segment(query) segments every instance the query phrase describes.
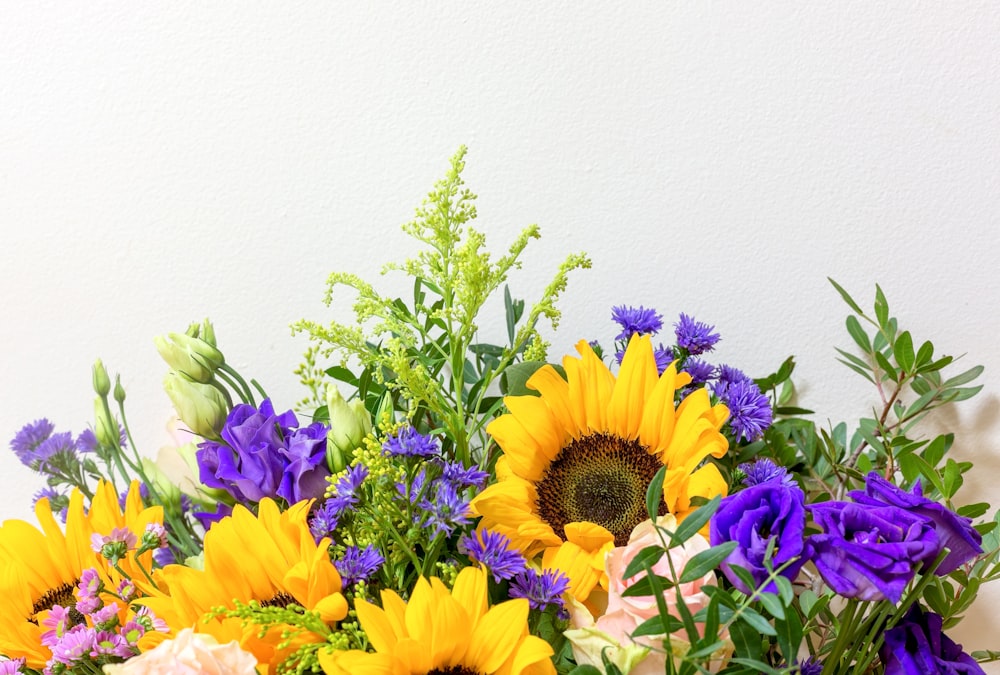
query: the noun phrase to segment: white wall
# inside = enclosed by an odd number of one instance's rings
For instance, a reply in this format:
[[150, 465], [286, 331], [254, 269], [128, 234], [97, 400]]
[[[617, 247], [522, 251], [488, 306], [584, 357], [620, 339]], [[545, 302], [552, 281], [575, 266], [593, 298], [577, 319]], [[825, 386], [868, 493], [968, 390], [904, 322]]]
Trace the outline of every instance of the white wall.
[[[532, 298], [570, 250], [591, 253], [594, 269], [574, 275], [563, 304], [568, 313], [553, 344], [562, 353], [579, 337], [610, 337], [609, 307], [621, 303], [655, 305], [671, 320], [680, 310], [715, 324], [724, 337], [719, 356], [758, 376], [796, 354], [802, 405], [821, 411], [816, 419], [855, 420], [875, 402], [865, 383], [835, 362], [833, 347], [850, 345], [842, 324], [847, 310], [825, 279], [832, 275], [868, 306], [878, 281], [904, 327], [971, 365], [986, 364], [984, 394], [937, 419], [957, 433], [955, 454], [978, 462], [961, 498], [1000, 502], [999, 356], [995, 337], [1000, 330], [997, 218], [1000, 211], [1000, 7], [990, 1], [955, 4], [646, 3], [611, 9], [596, 3], [509, 3], [472, 10], [466, 2], [402, 9], [379, 5], [287, 2], [254, 9], [242, 3], [6, 3], [0, 21], [0, 280], [4, 306], [0, 376], [0, 439], [7, 440], [26, 422], [47, 415], [61, 429], [79, 431], [91, 422], [90, 364], [98, 356], [123, 377], [134, 432], [151, 453], [164, 441], [170, 403], [158, 388], [163, 372], [151, 338], [210, 315], [229, 361], [266, 384], [278, 404], [289, 406], [302, 395], [292, 372], [306, 343], [289, 335], [290, 321], [331, 316], [321, 302], [324, 278], [335, 269], [375, 279], [382, 262], [405, 258], [409, 244], [400, 230], [460, 144], [470, 145], [467, 182], [479, 195], [480, 227], [499, 250], [527, 223], [538, 222], [543, 233], [512, 282], [516, 294]], [[10, 455], [2, 461], [0, 517], [25, 517], [38, 481]], [[968, 649], [994, 647], [995, 588], [957, 635]], [[483, 325], [489, 335], [500, 327], [499, 315]]]

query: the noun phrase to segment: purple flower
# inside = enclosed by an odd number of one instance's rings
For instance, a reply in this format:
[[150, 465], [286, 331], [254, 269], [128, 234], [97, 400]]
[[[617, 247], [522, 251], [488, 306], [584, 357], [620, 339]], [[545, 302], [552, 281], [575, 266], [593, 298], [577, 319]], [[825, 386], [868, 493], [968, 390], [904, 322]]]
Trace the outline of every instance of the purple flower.
[[823, 667], [822, 663], [813, 657], [808, 657], [799, 664], [799, 675], [821, 675]]
[[198, 520], [202, 527], [206, 532], [210, 529], [211, 525], [231, 515], [233, 510], [233, 506], [219, 502], [213, 511], [208, 511], [196, 510], [192, 511], [192, 515]]
[[626, 342], [635, 334], [649, 334], [654, 335], [663, 328], [662, 316], [653, 309], [648, 309], [641, 306], [637, 307], [625, 306], [617, 306], [612, 308], [612, 320], [619, 324], [622, 330], [614, 340], [622, 340]]
[[48, 629], [42, 633], [40, 637], [41, 644], [50, 648], [54, 647], [58, 642], [73, 626], [73, 622], [71, 611], [67, 608], [60, 605], [54, 605], [51, 609], [46, 618], [42, 620], [41, 627]]
[[[722, 571], [735, 587], [748, 594], [753, 592], [731, 568], [735, 565], [744, 568], [751, 574], [756, 585], [762, 584], [770, 574], [765, 564], [768, 545], [774, 539], [771, 562], [772, 570], [789, 563], [779, 574], [793, 580], [807, 558], [803, 556], [805, 519], [804, 492], [796, 485], [789, 486], [780, 479], [772, 479], [754, 485], [723, 499], [718, 510], [710, 521], [710, 544], [714, 546], [734, 540], [738, 545], [721, 564]], [[776, 583], [772, 580], [763, 589], [768, 592], [777, 592]]]
[[683, 372], [687, 372], [692, 378], [691, 385], [700, 385], [709, 381], [715, 374], [715, 366], [700, 359], [692, 357], [685, 360], [682, 369]]
[[510, 584], [509, 594], [511, 598], [526, 598], [529, 602], [529, 606], [534, 609], [543, 610], [549, 605], [555, 605], [559, 611], [565, 611], [564, 603], [562, 597], [569, 587], [569, 579], [559, 570], [547, 570], [541, 574], [532, 568], [528, 568], [523, 572], [517, 575]]
[[326, 478], [329, 474], [325, 461], [327, 427], [318, 422], [299, 430], [297, 418], [291, 410], [276, 416], [271, 400], [265, 398], [259, 409], [247, 404], [240, 404], [231, 409], [221, 433], [222, 442], [208, 441], [200, 443], [197, 455], [201, 481], [207, 486], [227, 490], [239, 502], [258, 502], [266, 497], [280, 497], [291, 503], [321, 496], [326, 486]]
[[778, 465], [768, 458], [758, 458], [753, 463], [749, 462], [737, 466], [745, 475], [742, 483], [748, 487], [776, 480], [790, 488], [796, 486], [795, 480], [788, 472], [786, 468]]
[[86, 429], [77, 436], [76, 445], [79, 452], [85, 453], [96, 452], [97, 446], [98, 444], [96, 436], [92, 429]]
[[929, 612], [925, 612], [915, 603], [909, 609], [902, 622], [885, 632], [883, 645], [880, 650], [879, 655], [885, 667], [885, 675], [922, 675], [926, 673], [971, 674], [986, 674], [974, 659], [963, 651], [962, 647], [942, 633], [942, 616]]
[[680, 313], [678, 322], [674, 324], [676, 337], [678, 346], [686, 351], [688, 355], [698, 355], [712, 350], [721, 337], [718, 333], [713, 333], [714, 327], [701, 322], [697, 322], [686, 314]]
[[340, 519], [347, 511], [356, 506], [359, 500], [359, 488], [368, 475], [368, 470], [360, 463], [348, 469], [347, 473], [339, 478], [335, 485], [334, 494], [328, 497], [314, 512], [310, 520], [310, 530], [317, 541], [328, 535], [336, 529]]
[[489, 569], [497, 583], [504, 579], [510, 579], [526, 571], [526, 562], [519, 552], [509, 548], [510, 539], [501, 533], [485, 530], [480, 532], [474, 532], [462, 539], [461, 547], [467, 550], [469, 557]]
[[22, 668], [25, 662], [24, 657], [1, 662], [0, 663], [0, 675], [21, 675], [23, 672]]
[[468, 524], [470, 515], [469, 500], [460, 494], [453, 485], [445, 481], [438, 480], [433, 483], [432, 488], [433, 495], [419, 502], [426, 516], [425, 526], [433, 528], [432, 538], [442, 534], [450, 536], [457, 527]]
[[25, 425], [18, 431], [10, 442], [10, 448], [24, 465], [34, 468], [37, 464], [36, 452], [41, 443], [48, 439], [54, 431], [54, 425], [48, 420], [44, 418]]
[[52, 646], [53, 660], [64, 665], [73, 666], [75, 662], [88, 657], [95, 645], [96, 631], [84, 625], [77, 625], [67, 632]]
[[344, 585], [353, 585], [361, 581], [367, 581], [385, 562], [383, 557], [375, 547], [369, 545], [362, 549], [356, 546], [347, 546], [342, 558], [333, 563], [342, 577]]
[[910, 513], [928, 520], [936, 532], [940, 542], [940, 547], [947, 547], [950, 551], [935, 571], [938, 576], [947, 575], [982, 552], [982, 536], [973, 528], [971, 519], [957, 515], [943, 505], [923, 497], [919, 481], [911, 494], [906, 492], [880, 476], [877, 472], [870, 472], [866, 477], [865, 491], [853, 491], [848, 494], [856, 503], [877, 506], [889, 505], [903, 509]]
[[875, 506], [832, 501], [811, 505], [809, 509], [822, 532], [807, 538], [806, 554], [814, 563], [826, 583], [841, 596], [869, 601], [887, 599], [898, 603], [904, 588], [914, 576], [917, 570], [935, 557], [940, 547], [934, 528], [924, 519], [894, 506]]
[[731, 380], [725, 379], [720, 375], [713, 390], [730, 410], [730, 416], [728, 421], [736, 439], [751, 441], [758, 439], [773, 421], [773, 415], [769, 400], [750, 377], [735, 378]]
[[95, 659], [104, 656], [115, 656], [124, 659], [131, 657], [137, 653], [124, 637], [117, 633], [110, 631], [100, 631], [94, 637], [94, 645], [89, 655]]
[[419, 432], [411, 426], [403, 426], [396, 435], [388, 438], [383, 445], [383, 452], [388, 455], [399, 456], [430, 457], [438, 454], [438, 444], [436, 440]]
[[464, 488], [471, 487], [482, 489], [486, 481], [489, 477], [489, 473], [481, 470], [477, 466], [465, 467], [459, 462], [445, 462], [443, 467], [441, 479], [447, 481], [460, 490]]

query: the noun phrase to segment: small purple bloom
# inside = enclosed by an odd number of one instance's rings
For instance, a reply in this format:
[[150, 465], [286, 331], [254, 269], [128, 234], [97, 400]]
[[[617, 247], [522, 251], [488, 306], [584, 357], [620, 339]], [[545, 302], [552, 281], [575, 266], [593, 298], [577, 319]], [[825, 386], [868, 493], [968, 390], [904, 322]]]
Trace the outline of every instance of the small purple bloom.
[[96, 611], [91, 613], [90, 618], [94, 625], [100, 630], [107, 630], [117, 625], [117, 615], [120, 608], [119, 604], [115, 602], [111, 602]]
[[619, 324], [622, 330], [614, 340], [622, 340], [626, 342], [635, 334], [648, 334], [655, 335], [663, 328], [662, 316], [653, 309], [648, 309], [641, 306], [637, 307], [625, 306], [614, 306], [612, 310], [612, 320]]
[[482, 489], [489, 477], [489, 473], [481, 470], [477, 466], [465, 467], [459, 462], [444, 462], [441, 479], [447, 481], [460, 490], [469, 487], [473, 487]]
[[213, 511], [208, 511], [196, 510], [192, 511], [192, 515], [198, 520], [202, 527], [206, 532], [210, 529], [211, 525], [231, 515], [233, 510], [232, 506], [219, 501]]
[[314, 510], [310, 520], [310, 530], [317, 541], [335, 531], [341, 517], [360, 502], [359, 489], [368, 475], [368, 470], [361, 463], [347, 469], [347, 474], [340, 477], [335, 484], [334, 493], [327, 498], [321, 505]]
[[54, 425], [48, 420], [43, 418], [25, 425], [18, 431], [10, 442], [11, 449], [23, 464], [33, 468], [33, 463], [37, 462], [36, 451], [40, 444], [49, 438], [54, 430]]
[[176, 564], [177, 559], [172, 549], [168, 547], [158, 549], [153, 552], [153, 562], [159, 567], [164, 567], [170, 564]]
[[929, 521], [937, 533], [941, 547], [947, 547], [950, 551], [935, 571], [938, 576], [947, 575], [984, 551], [981, 546], [982, 536], [973, 528], [971, 519], [958, 515], [943, 505], [923, 497], [919, 481], [911, 494], [907, 493], [882, 477], [876, 472], [870, 472], [866, 477], [865, 491], [853, 491], [848, 494], [854, 501], [860, 504], [876, 506], [888, 505], [900, 508]]
[[419, 432], [411, 426], [403, 426], [396, 435], [388, 438], [383, 445], [383, 452], [388, 455], [397, 456], [429, 457], [438, 454], [438, 442], [432, 438]]
[[736, 439], [750, 441], [757, 440], [771, 424], [773, 420], [773, 415], [769, 400], [752, 380], [748, 379], [734, 382], [725, 387], [725, 394], [720, 396], [729, 409], [730, 415], [728, 421]]
[[832, 501], [811, 505], [809, 509], [822, 532], [807, 538], [806, 554], [814, 563], [826, 583], [841, 596], [869, 601], [887, 599], [897, 603], [905, 587], [920, 568], [937, 555], [940, 545], [933, 528], [925, 519], [893, 506], [874, 506]]
[[674, 361], [675, 357], [673, 350], [660, 344], [657, 348], [654, 349], [654, 359], [658, 370], [658, 374], [662, 374], [670, 365]]
[[715, 374], [716, 367], [698, 358], [692, 357], [685, 360], [682, 369], [683, 372], [687, 372], [692, 378], [691, 385], [700, 385], [709, 381]]
[[517, 575], [510, 584], [509, 594], [511, 598], [526, 598], [529, 602], [529, 606], [534, 609], [543, 610], [549, 605], [555, 605], [560, 612], [565, 610], [564, 603], [562, 597], [569, 587], [569, 579], [559, 570], [547, 570], [541, 574], [532, 568], [528, 568], [522, 573]]
[[56, 662], [72, 667], [77, 661], [89, 657], [91, 652], [95, 645], [96, 631], [84, 625], [77, 625], [62, 636], [52, 648], [53, 658]]
[[25, 663], [25, 658], [17, 658], [11, 660], [0, 662], [0, 675], [22, 675], [24, 671], [22, 669]]
[[127, 659], [137, 653], [122, 635], [111, 631], [103, 630], [97, 633], [94, 637], [94, 643], [91, 651], [90, 656], [96, 659], [104, 656], [115, 656], [123, 659]]
[[79, 452], [86, 453], [96, 452], [98, 443], [96, 437], [92, 429], [86, 429], [77, 436], [76, 445]]
[[426, 516], [425, 526], [433, 528], [432, 538], [444, 534], [450, 537], [456, 527], [468, 524], [470, 515], [469, 500], [464, 497], [449, 483], [438, 480], [432, 486], [433, 494], [432, 498], [426, 498], [419, 503]]
[[45, 619], [42, 620], [41, 627], [48, 629], [42, 633], [40, 637], [40, 643], [47, 647], [53, 648], [58, 642], [73, 626], [73, 621], [71, 613], [69, 609], [60, 605], [54, 605], [49, 612]]
[[[710, 521], [710, 542], [713, 547], [734, 540], [738, 545], [721, 564], [721, 570], [735, 587], [746, 594], [753, 593], [732, 569], [734, 565], [746, 569], [759, 587], [770, 575], [765, 563], [768, 545], [775, 539], [771, 564], [773, 570], [789, 563], [779, 574], [793, 580], [806, 560], [804, 555], [805, 495], [797, 485], [789, 486], [779, 479], [773, 479], [749, 487], [723, 499], [718, 510]], [[768, 592], [777, 592], [776, 583], [772, 580], [763, 589]]]
[[89, 598], [97, 598], [99, 594], [104, 588], [103, 582], [96, 569], [91, 567], [82, 571], [78, 585], [78, 595], [80, 599]]
[[36, 492], [33, 497], [33, 505], [37, 504], [41, 499], [48, 499], [50, 508], [54, 513], [58, 513], [63, 523], [65, 523], [68, 511], [69, 497], [53, 487], [46, 487]]
[[362, 549], [356, 546], [347, 546], [342, 558], [333, 563], [340, 574], [345, 585], [353, 585], [361, 581], [367, 581], [386, 561], [374, 546], [369, 545]]
[[680, 313], [678, 322], [674, 324], [676, 337], [678, 346], [686, 351], [688, 355], [698, 355], [712, 350], [721, 337], [718, 333], [713, 333], [714, 327], [704, 323], [696, 321], [684, 313]]
[[778, 481], [790, 488], [795, 487], [796, 483], [785, 467], [779, 466], [772, 460], [768, 458], [759, 458], [752, 462], [744, 463], [737, 467], [746, 475], [742, 481], [745, 486], [749, 487], [774, 480]]
[[30, 466], [33, 469], [44, 472], [49, 465], [57, 466], [64, 466], [68, 463], [71, 465], [79, 460], [76, 459], [77, 450], [71, 433], [67, 432], [53, 434], [39, 444], [34, 451]]
[[459, 547], [467, 550], [469, 557], [489, 569], [497, 583], [504, 579], [510, 579], [526, 571], [526, 562], [519, 552], [509, 548], [510, 539], [501, 533], [486, 530], [479, 532], [475, 532], [463, 538]]
[[813, 657], [808, 657], [799, 664], [799, 675], [821, 675], [823, 667], [822, 663]]
[[902, 622], [885, 632], [883, 645], [880, 650], [879, 655], [885, 667], [885, 675], [923, 675], [927, 673], [948, 673], [954, 675], [985, 675], [984, 671], [974, 659], [963, 651], [961, 645], [955, 643], [942, 632], [942, 617], [931, 612], [924, 612], [917, 603], [909, 608]]

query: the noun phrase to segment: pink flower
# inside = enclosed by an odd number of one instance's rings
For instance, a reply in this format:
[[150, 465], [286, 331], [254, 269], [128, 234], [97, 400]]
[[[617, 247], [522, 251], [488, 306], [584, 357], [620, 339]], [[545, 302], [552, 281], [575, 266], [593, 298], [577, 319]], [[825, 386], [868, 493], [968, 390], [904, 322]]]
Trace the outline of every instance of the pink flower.
[[[684, 630], [668, 636], [645, 636], [633, 639], [630, 634], [646, 620], [658, 614], [657, 598], [650, 596], [623, 597], [624, 591], [645, 576], [644, 572], [629, 578], [623, 578], [625, 570], [638, 553], [649, 546], [663, 546], [653, 522], [646, 520], [634, 529], [626, 546], [613, 548], [605, 558], [605, 570], [609, 580], [607, 606], [603, 614], [595, 618], [587, 608], [576, 602], [571, 608], [571, 629], [564, 633], [572, 644], [577, 664], [590, 664], [603, 669], [601, 651], [609, 647], [607, 654], [623, 672], [635, 675], [651, 675], [665, 672], [666, 649], [679, 654], [685, 653], [690, 646]], [[657, 576], [672, 577], [671, 562], [675, 573], [679, 577], [690, 558], [711, 547], [704, 537], [696, 534], [682, 546], [671, 548], [651, 568]], [[683, 603], [693, 615], [708, 604], [710, 598], [702, 590], [703, 586], [715, 584], [714, 574], [710, 572], [701, 578], [679, 586]], [[728, 646], [712, 655], [710, 668], [713, 672], [723, 668], [733, 650], [727, 640]], [[670, 614], [679, 618], [677, 588], [664, 592], [663, 598]], [[672, 514], [658, 518], [657, 526], [670, 530], [676, 529], [677, 524]]]
[[196, 633], [185, 627], [173, 640], [166, 640], [153, 649], [130, 659], [124, 663], [104, 666], [105, 675], [256, 675], [257, 660], [253, 655], [243, 651], [235, 641], [221, 645], [210, 635]]

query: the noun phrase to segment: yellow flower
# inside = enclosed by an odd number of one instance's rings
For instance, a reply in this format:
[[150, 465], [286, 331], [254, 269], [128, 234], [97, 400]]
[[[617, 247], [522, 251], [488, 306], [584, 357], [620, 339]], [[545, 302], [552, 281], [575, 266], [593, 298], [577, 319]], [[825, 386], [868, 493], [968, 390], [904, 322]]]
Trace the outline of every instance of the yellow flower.
[[[215, 635], [221, 643], [231, 639], [231, 622], [216, 620], [205, 622], [207, 612], [217, 607], [235, 608], [235, 601], [246, 603], [254, 600], [265, 606], [287, 606], [293, 603], [317, 612], [329, 623], [346, 617], [347, 605], [341, 592], [341, 579], [328, 554], [329, 540], [315, 541], [309, 530], [306, 519], [311, 501], [302, 501], [282, 513], [271, 499], [260, 501], [258, 516], [241, 506], [236, 507], [232, 515], [213, 525], [205, 535], [203, 570], [180, 565], [167, 565], [154, 576], [161, 589], [142, 601], [170, 626], [172, 634], [188, 627]], [[285, 649], [276, 652], [275, 646], [281, 641], [281, 627], [275, 629], [262, 639], [257, 638], [258, 629], [250, 625], [240, 636], [241, 647], [254, 654], [260, 663], [275, 666], [289, 651]], [[305, 642], [322, 640], [322, 636], [306, 633], [292, 641], [293, 648]], [[146, 650], [164, 637], [153, 635], [140, 645]]]
[[394, 591], [382, 591], [382, 609], [361, 599], [356, 604], [358, 618], [376, 653], [357, 651], [319, 652], [319, 660], [326, 674], [341, 675], [554, 675], [551, 646], [539, 637], [529, 635], [527, 624], [529, 609], [527, 599], [514, 599], [488, 608], [486, 572], [478, 568], [468, 567], [460, 571], [450, 592], [438, 578], [419, 579], [407, 604]]
[[[0, 616], [0, 653], [12, 658], [25, 658], [27, 667], [42, 669], [53, 654], [41, 643], [42, 623], [54, 605], [73, 609], [77, 599], [74, 592], [83, 570], [95, 568], [111, 589], [122, 579], [91, 546], [91, 534], [108, 535], [113, 529], [126, 527], [139, 537], [149, 522], [162, 522], [162, 507], [143, 508], [136, 481], [132, 483], [124, 511], [120, 508], [115, 490], [110, 483], [102, 482], [98, 486], [88, 512], [83, 507], [84, 496], [76, 489], [70, 497], [65, 532], [57, 525], [47, 499], [40, 499], [34, 509], [42, 530], [22, 520], [7, 520], [0, 528]], [[144, 580], [130, 555], [119, 562], [126, 573], [135, 572], [134, 580], [138, 588]], [[147, 553], [139, 559], [148, 569], [151, 553]]]
[[605, 584], [603, 555], [614, 546], [625, 546], [634, 527], [647, 518], [644, 492], [660, 467], [667, 466], [660, 513], [673, 513], [680, 521], [693, 510], [692, 497], [709, 497], [726, 492], [726, 484], [715, 465], [703, 461], [709, 456], [722, 457], [729, 445], [719, 430], [729, 414], [724, 405], [712, 405], [705, 389], [697, 389], [675, 406], [675, 391], [691, 382], [687, 373], [678, 373], [673, 364], [659, 376], [649, 336], [635, 336], [625, 352], [617, 379], [584, 340], [576, 346], [581, 358], [564, 358], [565, 380], [550, 366], [541, 367], [527, 382], [540, 396], [509, 396], [504, 399], [509, 412], [494, 420], [487, 429], [504, 453], [497, 463], [498, 482], [486, 488], [471, 504], [482, 517], [479, 527], [503, 533], [527, 557], [543, 552], [542, 566], [563, 569], [571, 579], [571, 590], [577, 599], [584, 600], [599, 580]]

